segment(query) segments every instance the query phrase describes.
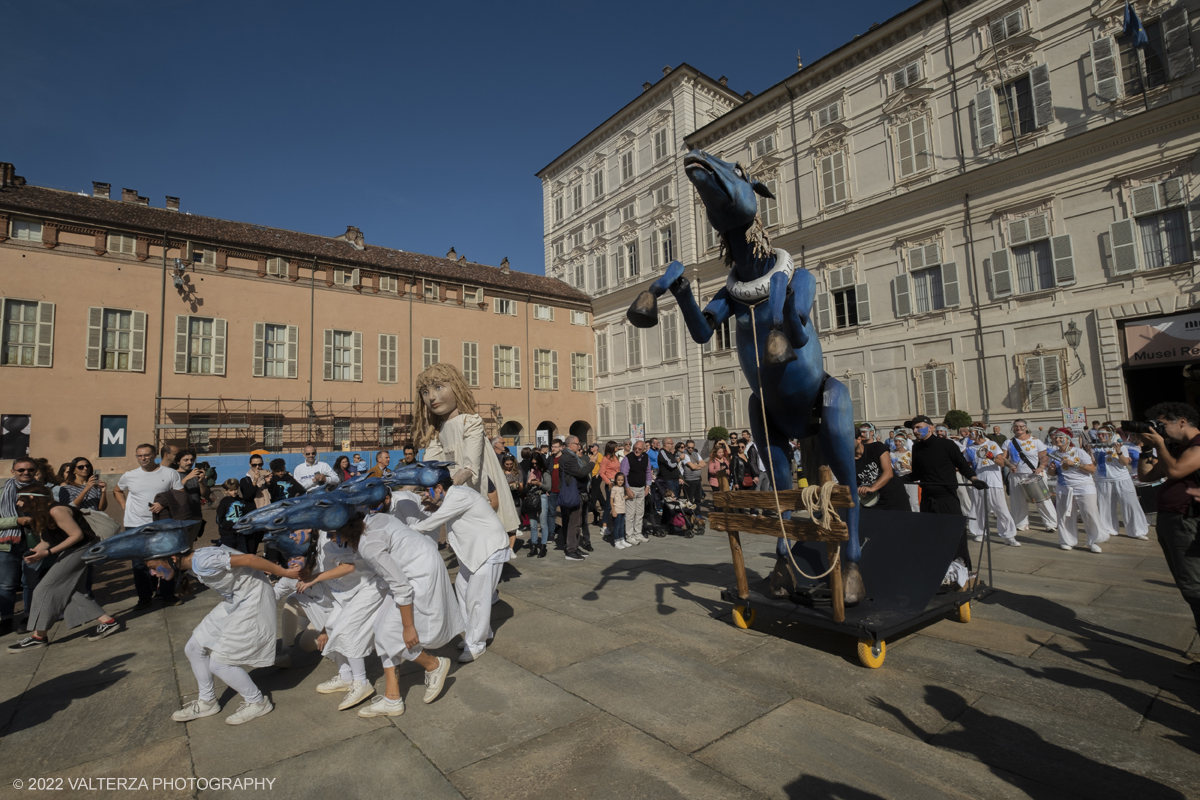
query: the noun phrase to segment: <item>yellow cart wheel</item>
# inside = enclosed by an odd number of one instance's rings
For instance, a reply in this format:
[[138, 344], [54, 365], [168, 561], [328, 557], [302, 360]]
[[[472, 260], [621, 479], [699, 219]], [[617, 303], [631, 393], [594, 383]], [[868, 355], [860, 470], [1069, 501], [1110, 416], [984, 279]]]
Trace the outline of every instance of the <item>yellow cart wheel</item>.
[[861, 663], [865, 666], [872, 669], [876, 669], [883, 665], [886, 655], [886, 644], [884, 640], [880, 640], [876, 641], [864, 638], [858, 640], [858, 656]]
[[960, 622], [965, 623], [969, 623], [971, 619], [971, 609], [969, 601], [958, 607], [958, 617]]
[[748, 629], [754, 624], [756, 617], [756, 610], [750, 609], [747, 615], [747, 610], [745, 606], [735, 605], [732, 612], [733, 620], [736, 627], [743, 629]]

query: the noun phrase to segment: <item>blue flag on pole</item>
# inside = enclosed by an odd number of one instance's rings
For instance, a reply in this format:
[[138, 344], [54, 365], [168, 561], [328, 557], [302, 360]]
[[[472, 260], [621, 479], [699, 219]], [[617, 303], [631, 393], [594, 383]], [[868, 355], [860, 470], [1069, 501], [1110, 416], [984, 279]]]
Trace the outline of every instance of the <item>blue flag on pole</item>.
[[1133, 35], [1133, 48], [1145, 48], [1148, 44], [1148, 38], [1140, 19], [1128, 0], [1126, 0], [1122, 35], [1125, 36]]

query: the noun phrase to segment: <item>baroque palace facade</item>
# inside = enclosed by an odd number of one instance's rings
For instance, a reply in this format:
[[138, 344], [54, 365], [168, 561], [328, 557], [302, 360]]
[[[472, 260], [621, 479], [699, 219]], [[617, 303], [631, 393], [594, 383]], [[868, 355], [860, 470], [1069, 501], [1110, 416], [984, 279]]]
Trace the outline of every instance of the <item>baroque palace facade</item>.
[[311, 440], [324, 451], [398, 449], [411, 437], [414, 377], [431, 363], [450, 362], [461, 368], [472, 387], [489, 435], [503, 434], [511, 444], [534, 441], [536, 428], [594, 439], [593, 346], [590, 300], [585, 294], [546, 277], [467, 261], [452, 250], [442, 258], [369, 245], [358, 228], [330, 237], [181, 213], [178, 198], [167, 197], [165, 208], [153, 208], [132, 189], [110, 198], [110, 185], [96, 182], [91, 195], [30, 186], [9, 163], [0, 163], [0, 315], [3, 319], [0, 365], [3, 456], [31, 453], [62, 461], [81, 454], [97, 460], [97, 471], [127, 469], [138, 442], [169, 442], [205, 453], [244, 453], [257, 446], [276, 452], [296, 451]]
[[[719, 243], [681, 166], [689, 148], [740, 163], [772, 189], [776, 200], [760, 199], [760, 214], [774, 242], [815, 275], [819, 291], [813, 309], [828, 372], [850, 386], [857, 419], [891, 426], [922, 412], [938, 420], [953, 408], [1002, 427], [1022, 416], [1036, 429], [1062, 423], [1064, 407], [1086, 407], [1089, 419], [1120, 420], [1166, 398], [1196, 402], [1200, 381], [1190, 370], [1200, 355], [1197, 283], [1200, 279], [1200, 81], [1192, 46], [1197, 0], [1134, 2], [1150, 40], [1143, 50], [1122, 36], [1123, 1], [931, 0], [910, 7], [755, 96], [735, 97], [690, 68], [673, 70], [640, 97], [542, 170], [547, 271], [594, 297], [599, 434], [624, 438], [630, 422], [645, 422], [647, 435], [702, 435], [710, 425], [745, 428], [749, 388], [737, 365], [733, 331], [725, 327], [703, 348], [691, 342], [669, 295], [661, 299], [659, 327], [638, 332], [623, 319], [628, 305], [673, 257], [683, 262], [703, 304], [725, 284]], [[640, 195], [635, 217], [617, 217], [607, 194], [588, 203], [593, 180], [613, 188], [630, 141], [657, 148], [656, 128], [667, 131], [666, 154], [651, 163], [669, 196], [635, 174], [629, 188]], [[626, 223], [650, 253], [633, 273], [621, 258]], [[578, 227], [606, 211], [608, 235], [576, 238]], [[557, 204], [584, 185], [582, 210], [564, 218]], [[708, 99], [702, 114], [678, 102], [694, 96]], [[670, 249], [663, 247], [660, 219], [670, 220]]]

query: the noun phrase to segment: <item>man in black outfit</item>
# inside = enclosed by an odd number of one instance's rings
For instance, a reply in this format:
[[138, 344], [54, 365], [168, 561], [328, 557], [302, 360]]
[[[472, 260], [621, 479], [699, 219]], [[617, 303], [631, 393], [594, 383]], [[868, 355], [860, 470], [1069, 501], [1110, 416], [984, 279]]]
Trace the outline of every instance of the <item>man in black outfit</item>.
[[[933, 435], [934, 429], [932, 421], [922, 414], [905, 423], [905, 427], [913, 429], [915, 440], [912, 446], [912, 469], [910, 479], [921, 485], [920, 512], [961, 515], [961, 507], [957, 493], [957, 473], [968, 479], [976, 489], [986, 490], [986, 484], [979, 479], [959, 448], [952, 440]], [[971, 570], [971, 560], [966, 541], [967, 530], [965, 524], [956, 553], [967, 568]]]

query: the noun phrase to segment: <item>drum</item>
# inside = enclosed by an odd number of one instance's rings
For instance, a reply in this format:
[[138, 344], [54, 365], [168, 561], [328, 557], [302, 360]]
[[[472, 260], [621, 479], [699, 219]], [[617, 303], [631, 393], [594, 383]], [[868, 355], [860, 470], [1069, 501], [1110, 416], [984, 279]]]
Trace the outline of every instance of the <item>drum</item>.
[[1037, 504], [1053, 498], [1053, 493], [1044, 475], [1036, 475], [1021, 481], [1021, 486], [1026, 498], [1028, 502]]

